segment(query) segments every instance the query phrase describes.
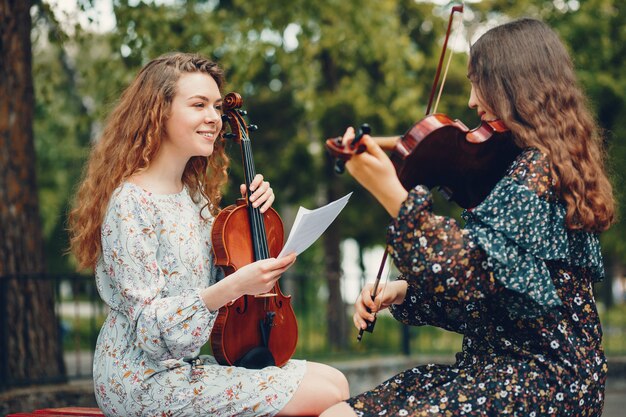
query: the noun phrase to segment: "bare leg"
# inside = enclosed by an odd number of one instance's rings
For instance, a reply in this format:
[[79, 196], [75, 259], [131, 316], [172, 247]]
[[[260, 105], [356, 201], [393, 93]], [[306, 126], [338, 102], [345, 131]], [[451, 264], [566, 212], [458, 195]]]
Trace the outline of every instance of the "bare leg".
[[317, 416], [328, 408], [348, 398], [349, 396], [349, 389], [347, 380], [343, 374], [335, 368], [319, 363], [307, 361], [307, 370], [301, 383], [291, 400], [287, 404], [278, 414], [278, 416]]
[[352, 408], [345, 402], [341, 402], [336, 404], [328, 409], [322, 413], [319, 417], [356, 417], [356, 414]]

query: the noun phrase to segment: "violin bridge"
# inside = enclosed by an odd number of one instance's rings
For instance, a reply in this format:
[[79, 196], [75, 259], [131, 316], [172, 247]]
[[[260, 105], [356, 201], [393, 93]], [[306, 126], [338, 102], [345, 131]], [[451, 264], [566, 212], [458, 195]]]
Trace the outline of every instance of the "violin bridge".
[[256, 298], [264, 298], [275, 297], [278, 295], [275, 293], [265, 293], [263, 294], [259, 294], [253, 296]]

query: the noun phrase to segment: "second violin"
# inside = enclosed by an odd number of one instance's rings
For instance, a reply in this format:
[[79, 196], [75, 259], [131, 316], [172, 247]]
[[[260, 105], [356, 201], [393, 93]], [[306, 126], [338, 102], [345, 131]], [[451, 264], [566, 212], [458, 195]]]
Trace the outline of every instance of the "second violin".
[[[470, 208], [479, 204], [489, 193], [504, 174], [507, 168], [519, 153], [520, 149], [515, 144], [510, 131], [499, 121], [482, 122], [477, 128], [471, 130], [459, 120], [454, 120], [443, 114], [432, 114], [425, 117], [413, 126], [401, 138], [374, 138], [383, 149], [392, 151], [391, 156], [402, 184], [408, 191], [420, 183], [429, 187], [439, 187], [446, 197], [454, 201], [464, 208]], [[352, 145], [344, 147], [338, 139], [328, 139], [325, 144], [332, 155], [342, 161], [348, 160], [353, 154], [362, 152], [363, 148], [358, 145], [359, 134]]]

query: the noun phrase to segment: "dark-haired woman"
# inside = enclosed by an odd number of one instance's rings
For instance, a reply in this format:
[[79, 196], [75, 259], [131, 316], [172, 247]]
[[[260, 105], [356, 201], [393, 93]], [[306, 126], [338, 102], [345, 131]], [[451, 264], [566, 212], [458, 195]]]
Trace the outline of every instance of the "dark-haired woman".
[[[365, 393], [330, 408], [322, 416], [530, 416], [601, 416], [607, 367], [601, 341], [602, 333], [591, 286], [604, 275], [598, 235], [610, 226], [615, 212], [611, 185], [605, 173], [601, 138], [576, 79], [570, 57], [558, 36], [542, 22], [524, 18], [489, 30], [471, 47], [468, 74], [472, 86], [469, 104], [483, 120], [500, 119], [510, 130], [522, 152], [483, 202], [463, 213], [465, 225], [461, 228], [455, 220], [433, 214], [430, 191], [421, 185], [407, 192], [400, 184], [391, 161], [369, 136], [362, 137], [367, 151], [352, 157], [345, 167], [379, 201], [392, 217], [387, 236], [392, 258], [403, 275], [370, 300], [371, 285], [366, 287], [357, 301], [354, 324], [362, 330], [377, 310], [389, 307], [395, 318], [407, 324], [436, 326], [463, 334], [462, 350], [453, 365], [425, 365], [406, 370]], [[343, 136], [344, 144], [354, 139], [354, 130], [350, 127]]]

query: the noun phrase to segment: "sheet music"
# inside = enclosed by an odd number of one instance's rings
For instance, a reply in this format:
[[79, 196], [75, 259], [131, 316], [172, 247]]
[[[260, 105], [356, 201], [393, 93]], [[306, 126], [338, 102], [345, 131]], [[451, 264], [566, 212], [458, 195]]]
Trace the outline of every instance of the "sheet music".
[[288, 238], [282, 250], [278, 256], [279, 258], [289, 253], [294, 252], [299, 255], [317, 240], [330, 225], [346, 205], [352, 193], [352, 192], [343, 197], [315, 210], [311, 210], [301, 207], [299, 208]]

